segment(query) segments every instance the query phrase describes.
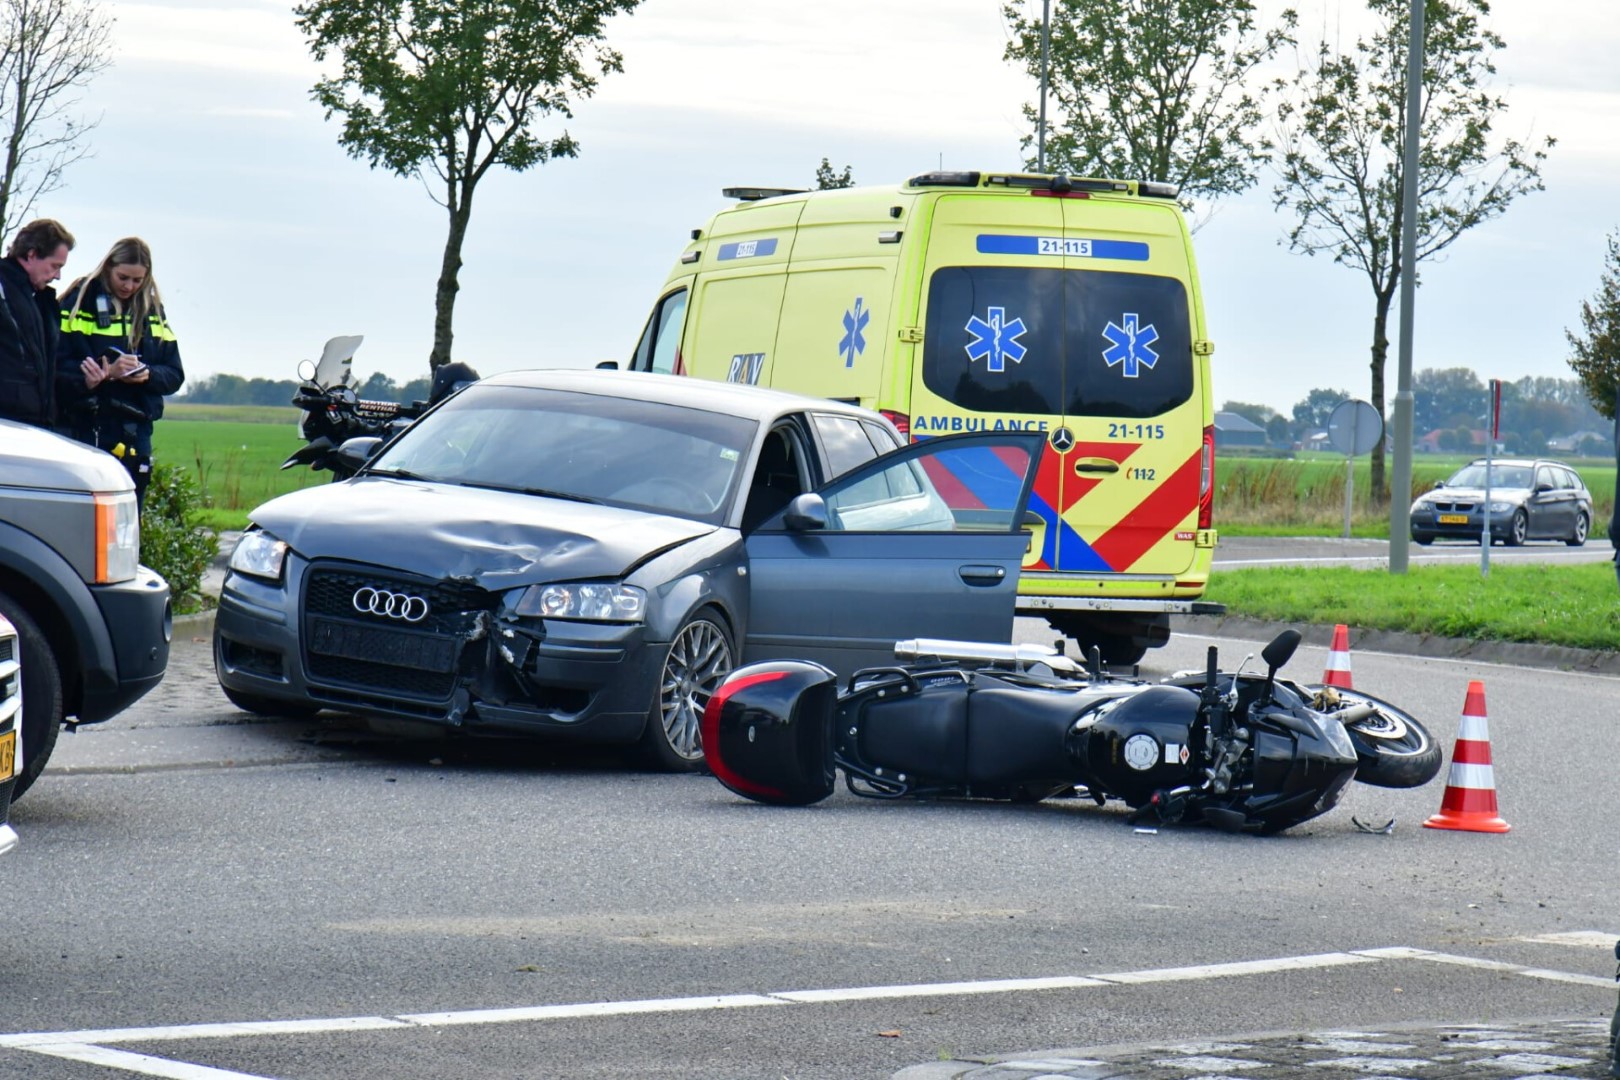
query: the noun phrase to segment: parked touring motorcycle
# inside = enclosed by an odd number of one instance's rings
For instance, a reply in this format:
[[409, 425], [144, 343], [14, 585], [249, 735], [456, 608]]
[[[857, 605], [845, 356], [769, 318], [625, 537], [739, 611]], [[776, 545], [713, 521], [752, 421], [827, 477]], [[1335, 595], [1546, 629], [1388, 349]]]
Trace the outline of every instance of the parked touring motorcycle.
[[[357, 470], [365, 455], [348, 456], [338, 452], [344, 442], [353, 438], [372, 438], [384, 441], [450, 394], [479, 378], [475, 370], [462, 363], [443, 364], [434, 375], [429, 400], [406, 404], [360, 399], [352, 387], [352, 358], [363, 339], [362, 335], [333, 337], [325, 344], [320, 362], [302, 361], [299, 366], [300, 386], [291, 403], [303, 410], [298, 432], [307, 443], [282, 463], [282, 469], [306, 465], [315, 470], [331, 470], [334, 480], [345, 479]], [[374, 451], [378, 444], [373, 443], [366, 449]]]
[[840, 769], [851, 792], [872, 798], [959, 797], [1030, 801], [1080, 794], [1097, 802], [1120, 799], [1132, 808], [1131, 823], [1204, 822], [1227, 831], [1272, 834], [1331, 810], [1350, 781], [1403, 789], [1428, 783], [1441, 767], [1441, 750], [1421, 723], [1389, 702], [1346, 689], [1300, 685], [1276, 676], [1300, 643], [1299, 632], [1287, 629], [1262, 650], [1266, 673], [1218, 670], [1217, 648], [1210, 647], [1207, 668], [1154, 683], [1108, 675], [1095, 653], [1084, 669], [1053, 649], [924, 640], [897, 643], [898, 666], [858, 671], [842, 691], [830, 670], [805, 660], [768, 662], [737, 669], [713, 695], [703, 717], [702, 736], [710, 769], [726, 787], [752, 800], [780, 805], [807, 805], [829, 797]]

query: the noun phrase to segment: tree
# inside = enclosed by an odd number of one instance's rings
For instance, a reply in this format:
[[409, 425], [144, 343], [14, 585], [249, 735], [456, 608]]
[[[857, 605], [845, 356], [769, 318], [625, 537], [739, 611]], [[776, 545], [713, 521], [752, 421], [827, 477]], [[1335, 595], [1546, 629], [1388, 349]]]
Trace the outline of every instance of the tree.
[[[1379, 24], [1369, 40], [1359, 38], [1345, 54], [1322, 41], [1314, 64], [1304, 66], [1292, 83], [1293, 95], [1278, 110], [1282, 154], [1274, 204], [1293, 210], [1297, 220], [1287, 239], [1291, 248], [1309, 255], [1321, 253], [1366, 275], [1375, 297], [1371, 355], [1371, 404], [1384, 413], [1388, 316], [1400, 281], [1403, 165], [1409, 0], [1367, 0]], [[1518, 196], [1543, 188], [1540, 167], [1553, 140], [1534, 148], [1510, 139], [1493, 148], [1492, 125], [1507, 103], [1486, 88], [1504, 40], [1483, 26], [1488, 0], [1426, 0], [1415, 260], [1430, 260], [1472, 228], [1501, 215]], [[1373, 497], [1385, 499], [1385, 456], [1382, 442], [1371, 453]]]
[[1602, 416], [1616, 419], [1617, 394], [1620, 390], [1620, 232], [1607, 237], [1607, 253], [1597, 292], [1591, 299], [1582, 302], [1580, 310], [1581, 333], [1565, 331], [1573, 353], [1569, 363], [1591, 403]]
[[1414, 394], [1414, 427], [1420, 434], [1482, 416], [1487, 404], [1487, 388], [1472, 368], [1424, 369], [1414, 374], [1412, 387]]
[[293, 10], [317, 60], [341, 56], [340, 74], [316, 83], [311, 96], [332, 116], [344, 117], [339, 142], [350, 154], [402, 176], [420, 177], [448, 217], [448, 232], [435, 295], [434, 345], [429, 360], [431, 369], [451, 360], [453, 311], [475, 190], [493, 166], [520, 172], [553, 159], [578, 156], [578, 144], [566, 131], [545, 137], [531, 130], [552, 113], [572, 119], [570, 100], [591, 96], [600, 76], [623, 70], [621, 56], [603, 43], [603, 24], [610, 15], [635, 9], [638, 0], [307, 0]]
[[[1212, 200], [1251, 188], [1269, 145], [1254, 133], [1261, 123], [1265, 84], [1252, 74], [1287, 44], [1296, 21], [1293, 10], [1283, 11], [1277, 26], [1260, 33], [1251, 0], [1055, 0], [1050, 17], [1048, 80], [1053, 115], [1045, 145], [1045, 169], [1086, 176], [1167, 181], [1179, 185], [1185, 209], [1196, 199]], [[1037, 0], [1011, 0], [1002, 9], [1012, 35], [1003, 58], [1020, 63], [1039, 82], [1042, 58], [1042, 3]], [[1023, 113], [1031, 124], [1039, 123], [1039, 109], [1026, 105]], [[1029, 136], [1021, 143], [1027, 152], [1036, 138]]]
[[1306, 428], [1326, 429], [1333, 411], [1340, 403], [1352, 397], [1347, 391], [1317, 388], [1309, 391], [1307, 397], [1293, 406], [1292, 415], [1298, 433], [1302, 435]]
[[60, 187], [65, 169], [91, 153], [81, 141], [100, 121], [77, 116], [78, 95], [94, 77], [110, 65], [110, 37], [114, 19], [104, 14], [96, 0], [0, 0], [0, 123], [6, 130], [3, 172], [0, 176], [0, 225], [7, 236], [30, 218], [39, 199]]
[[851, 166], [846, 165], [841, 173], [836, 172], [830, 164], [829, 158], [824, 157], [816, 171], [815, 178], [815, 186], [817, 190], [828, 190], [849, 188], [855, 186]]

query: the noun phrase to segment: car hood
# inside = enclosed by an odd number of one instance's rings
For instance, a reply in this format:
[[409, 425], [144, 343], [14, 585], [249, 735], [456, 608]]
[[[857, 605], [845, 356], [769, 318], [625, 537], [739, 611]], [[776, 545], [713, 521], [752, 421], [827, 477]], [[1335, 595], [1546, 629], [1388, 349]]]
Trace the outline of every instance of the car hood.
[[[1444, 487], [1427, 492], [1418, 497], [1418, 502], [1446, 501], [1479, 502], [1485, 499], [1485, 489], [1478, 487]], [[1522, 501], [1529, 493], [1528, 489], [1520, 487], [1500, 487], [1492, 486], [1491, 491], [1491, 499], [1496, 500], [1501, 499]]]
[[428, 577], [475, 581], [487, 588], [500, 589], [547, 581], [619, 578], [653, 555], [715, 531], [715, 526], [680, 518], [551, 498], [381, 477], [362, 477], [348, 482], [309, 488], [277, 498], [253, 511], [252, 519], [304, 557], [342, 559], [393, 568]]

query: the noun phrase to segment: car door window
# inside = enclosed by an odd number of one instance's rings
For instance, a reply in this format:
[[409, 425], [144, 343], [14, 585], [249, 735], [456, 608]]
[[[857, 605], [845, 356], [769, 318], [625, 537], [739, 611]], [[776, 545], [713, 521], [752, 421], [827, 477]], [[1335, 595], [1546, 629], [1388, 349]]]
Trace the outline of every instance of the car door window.
[[649, 320], [631, 363], [631, 369], [664, 373], [675, 373], [679, 367], [679, 349], [684, 323], [688, 294], [684, 288], [661, 299]]
[[827, 508], [827, 530], [854, 532], [921, 531], [925, 532], [1012, 531], [1021, 526], [1032, 457], [1041, 453], [1045, 439], [1037, 433], [1009, 440], [1008, 433], [963, 435], [932, 439], [893, 452], [829, 484], [819, 492]]
[[821, 413], [812, 414], [812, 420], [821, 443], [829, 478], [840, 476], [875, 458], [878, 454], [858, 420], [853, 417]]

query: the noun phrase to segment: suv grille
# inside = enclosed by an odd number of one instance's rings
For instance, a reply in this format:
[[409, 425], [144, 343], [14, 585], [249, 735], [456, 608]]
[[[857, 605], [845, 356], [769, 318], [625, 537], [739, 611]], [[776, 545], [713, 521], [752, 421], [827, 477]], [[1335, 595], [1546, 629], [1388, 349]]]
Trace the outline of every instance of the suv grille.
[[[306, 669], [312, 680], [427, 701], [448, 701], [454, 687], [463, 642], [479, 613], [494, 610], [495, 596], [480, 588], [388, 572], [316, 567], [306, 577], [301, 636]], [[415, 597], [427, 602], [428, 614], [416, 622], [355, 610], [355, 592], [367, 588]]]

